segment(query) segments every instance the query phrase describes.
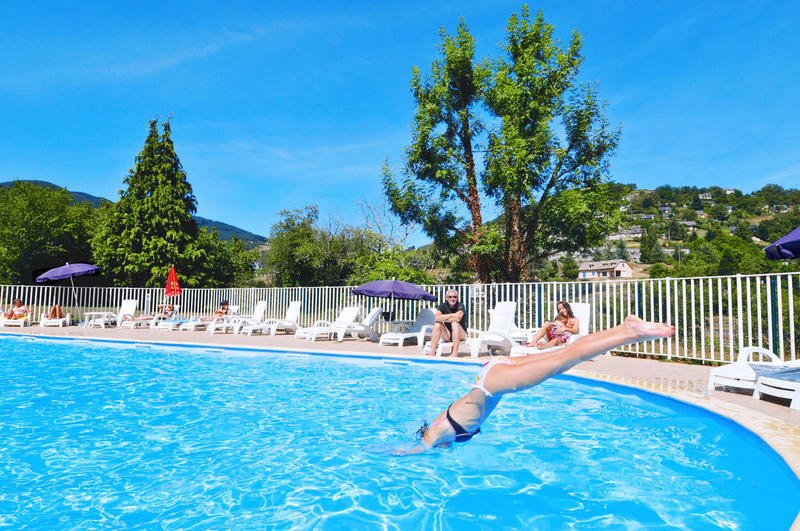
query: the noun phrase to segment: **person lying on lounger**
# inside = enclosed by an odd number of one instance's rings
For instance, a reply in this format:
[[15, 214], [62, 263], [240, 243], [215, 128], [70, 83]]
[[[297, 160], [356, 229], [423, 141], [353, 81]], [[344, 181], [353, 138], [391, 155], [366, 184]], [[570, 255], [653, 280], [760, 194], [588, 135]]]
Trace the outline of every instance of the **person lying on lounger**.
[[122, 318], [127, 321], [150, 321], [154, 319], [158, 320], [171, 318], [174, 314], [174, 305], [170, 304], [165, 305], [159, 305], [159, 312], [154, 315], [141, 315], [137, 317], [128, 316], [128, 314]]
[[59, 304], [54, 304], [50, 309], [47, 314], [47, 319], [62, 319], [66, 316]]
[[27, 317], [30, 313], [30, 311], [26, 305], [24, 305], [21, 299], [18, 298], [13, 301], [12, 307], [8, 309], [5, 313], [5, 319], [23, 319]]
[[634, 316], [628, 316], [623, 324], [610, 329], [593, 333], [580, 339], [558, 351], [545, 354], [536, 354], [518, 358], [496, 357], [484, 365], [470, 391], [464, 396], [454, 402], [428, 426], [426, 422], [417, 432], [421, 437], [421, 444], [416, 447], [394, 451], [396, 455], [416, 454], [435, 447], [447, 448], [454, 442], [465, 442], [480, 432], [480, 427], [496, 406], [504, 394], [523, 390], [536, 385], [553, 376], [563, 373], [575, 365], [612, 349], [628, 344], [659, 338], [665, 338], [674, 335], [674, 327], [670, 325], [646, 322]]
[[[546, 322], [532, 341], [531, 346], [535, 345], [538, 349], [543, 349], [562, 345], [568, 342], [571, 335], [579, 333], [579, 320], [575, 317], [569, 304], [565, 301], [561, 301], [557, 303], [557, 308], [558, 316], [551, 322]], [[539, 342], [544, 338], [546, 338], [545, 342]]]

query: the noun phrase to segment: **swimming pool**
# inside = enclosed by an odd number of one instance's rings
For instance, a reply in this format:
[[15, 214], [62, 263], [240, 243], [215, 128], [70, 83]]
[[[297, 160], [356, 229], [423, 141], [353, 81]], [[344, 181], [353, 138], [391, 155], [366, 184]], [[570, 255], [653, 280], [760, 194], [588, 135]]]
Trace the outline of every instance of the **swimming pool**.
[[420, 456], [392, 457], [386, 451], [411, 442], [421, 419], [437, 414], [468, 387], [478, 368], [321, 356], [229, 351], [0, 337], [0, 525], [36, 528], [154, 526], [169, 528], [359, 528], [440, 529], [501, 527], [535, 529], [590, 528], [787, 529], [798, 511], [800, 483], [780, 457], [756, 436], [724, 418], [653, 394], [561, 376], [532, 390], [505, 398], [483, 429], [470, 443]]

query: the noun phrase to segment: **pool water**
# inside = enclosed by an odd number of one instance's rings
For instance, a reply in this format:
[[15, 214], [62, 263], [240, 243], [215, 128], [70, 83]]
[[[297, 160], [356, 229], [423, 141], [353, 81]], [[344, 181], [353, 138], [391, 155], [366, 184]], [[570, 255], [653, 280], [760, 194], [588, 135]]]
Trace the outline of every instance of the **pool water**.
[[688, 405], [647, 393], [565, 377], [550, 380], [536, 388], [504, 398], [479, 435], [468, 443], [418, 456], [395, 457], [387, 454], [395, 447], [409, 445], [422, 418], [430, 420], [468, 388], [478, 368], [426, 363], [409, 364], [341, 357], [228, 351], [0, 337], [0, 526], [47, 529], [108, 527], [334, 529], [469, 529], [492, 528], [557, 529], [787, 529], [800, 508], [800, 483], [780, 457], [756, 436], [727, 420]]

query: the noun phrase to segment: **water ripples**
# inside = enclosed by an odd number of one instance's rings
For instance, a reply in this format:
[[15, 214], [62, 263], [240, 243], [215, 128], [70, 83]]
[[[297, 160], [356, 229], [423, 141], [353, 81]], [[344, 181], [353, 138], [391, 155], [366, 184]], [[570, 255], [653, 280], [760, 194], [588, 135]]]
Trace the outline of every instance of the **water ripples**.
[[[414, 457], [389, 457], [390, 450], [411, 444], [421, 418], [430, 420], [469, 387], [477, 368], [398, 365], [309, 356], [229, 356], [224, 353], [161, 348], [124, 348], [112, 345], [27, 342], [5, 350], [0, 369], [0, 525], [21, 528], [113, 527], [331, 529], [354, 528], [417, 529], [493, 528], [755, 528], [758, 521], [784, 522], [800, 496], [800, 487], [784, 463], [759, 440], [719, 419], [681, 404], [637, 392], [620, 392], [570, 379], [555, 379], [524, 393], [506, 397], [471, 443]], [[770, 484], [771, 503], [752, 493]]]

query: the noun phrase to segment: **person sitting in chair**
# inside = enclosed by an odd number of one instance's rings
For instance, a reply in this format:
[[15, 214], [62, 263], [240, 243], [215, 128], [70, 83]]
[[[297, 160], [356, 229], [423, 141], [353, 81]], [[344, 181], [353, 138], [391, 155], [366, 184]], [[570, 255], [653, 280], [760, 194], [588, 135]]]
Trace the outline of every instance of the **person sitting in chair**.
[[5, 319], [24, 319], [30, 315], [30, 311], [27, 306], [24, 305], [21, 299], [18, 298], [13, 301], [12, 307], [8, 309], [5, 313]]
[[[537, 348], [544, 349], [562, 345], [568, 342], [571, 335], [579, 333], [579, 320], [575, 317], [569, 303], [560, 300], [557, 304], [557, 308], [558, 316], [551, 322], [546, 322], [537, 334], [532, 342]], [[546, 337], [546, 342], [539, 342]]]
[[431, 337], [431, 347], [430, 354], [435, 355], [437, 351], [439, 341], [452, 342], [453, 346], [451, 352], [454, 357], [458, 355], [460, 343], [467, 339], [467, 320], [466, 309], [463, 303], [459, 302], [458, 297], [458, 292], [453, 289], [446, 291], [446, 301], [438, 306], [434, 318], [434, 326]]
[[66, 315], [58, 304], [54, 304], [50, 309], [47, 314], [47, 319], [63, 319]]

